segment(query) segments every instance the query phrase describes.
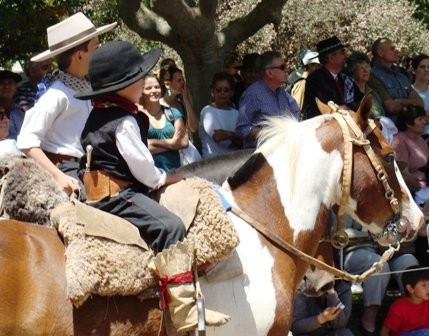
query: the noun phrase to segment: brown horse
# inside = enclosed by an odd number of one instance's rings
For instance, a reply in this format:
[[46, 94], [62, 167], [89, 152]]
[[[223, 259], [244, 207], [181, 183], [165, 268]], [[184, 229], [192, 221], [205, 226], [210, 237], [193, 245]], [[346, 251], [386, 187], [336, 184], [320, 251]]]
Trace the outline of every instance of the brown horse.
[[[422, 214], [412, 199], [393, 158], [393, 151], [380, 132], [368, 119], [371, 107], [371, 97], [365, 97], [357, 113], [350, 113], [345, 132], [332, 115], [321, 116], [300, 123], [287, 119], [272, 119], [264, 129], [256, 152], [222, 187], [222, 193], [234, 208], [238, 208], [279, 239], [288, 242], [309, 255], [314, 255], [322, 234], [330, 224], [330, 210], [343, 209], [368, 230], [384, 245], [414, 235], [423, 219]], [[162, 322], [157, 300], [141, 302], [131, 297], [91, 298], [80, 309], [73, 309], [65, 296], [64, 249], [56, 233], [46, 228], [6, 220], [1, 223], [0, 254], [0, 335], [158, 335]], [[237, 250], [244, 272], [238, 277], [213, 283], [204, 278], [200, 279], [207, 307], [230, 315], [233, 320], [221, 327], [207, 330], [208, 335], [238, 335], [265, 336], [285, 335], [289, 329], [294, 293], [308, 267], [308, 263], [282, 250], [273, 239], [260, 233], [238, 216], [230, 214], [241, 239]], [[347, 156], [345, 136], [350, 136], [355, 144], [351, 153], [352, 162], [347, 163], [351, 167], [350, 192], [346, 186], [344, 164]], [[369, 148], [372, 154], [366, 154]]]

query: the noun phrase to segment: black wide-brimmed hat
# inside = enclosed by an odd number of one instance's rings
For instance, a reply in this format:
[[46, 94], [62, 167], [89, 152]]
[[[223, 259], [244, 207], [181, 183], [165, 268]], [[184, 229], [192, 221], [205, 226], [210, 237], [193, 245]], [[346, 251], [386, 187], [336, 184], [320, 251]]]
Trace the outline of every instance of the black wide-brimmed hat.
[[132, 84], [143, 77], [155, 66], [159, 59], [162, 51], [158, 48], [153, 49], [142, 55], [134, 45], [125, 41], [112, 41], [106, 43], [96, 50], [90, 60], [89, 67], [89, 76], [91, 89], [77, 93], [75, 97], [79, 99], [87, 99], [106, 94], [115, 92]]
[[327, 39], [320, 41], [317, 45], [317, 51], [319, 55], [320, 56], [329, 54], [339, 49], [348, 47], [350, 45], [346, 44], [343, 44], [336, 35]]
[[22, 77], [18, 74], [8, 70], [0, 70], [0, 80], [3, 79], [10, 79], [18, 83], [22, 80]]

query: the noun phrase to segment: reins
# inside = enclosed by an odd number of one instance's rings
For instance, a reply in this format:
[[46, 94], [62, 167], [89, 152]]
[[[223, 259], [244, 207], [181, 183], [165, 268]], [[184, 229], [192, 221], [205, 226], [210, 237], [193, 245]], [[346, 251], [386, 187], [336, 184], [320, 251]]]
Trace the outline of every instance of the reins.
[[329, 265], [301, 251], [291, 244], [290, 243], [274, 234], [260, 223], [252, 218], [240, 209], [233, 206], [230, 211], [248, 223], [266, 238], [277, 245], [283, 252], [290, 252], [304, 261], [309, 263], [322, 270], [324, 270], [340, 278], [354, 283], [358, 282], [360, 283], [374, 273], [381, 270], [384, 263], [390, 259], [399, 248], [399, 244], [395, 247], [390, 245], [388, 249], [384, 252], [379, 261], [374, 263], [372, 267], [360, 275], [352, 274]]
[[[331, 239], [331, 244], [338, 249], [344, 248], [349, 243], [349, 238], [344, 228], [344, 219], [350, 194], [352, 178], [353, 158], [353, 145], [363, 147], [370, 161], [376, 172], [377, 178], [382, 184], [385, 190], [385, 196], [389, 203], [395, 216], [400, 215], [400, 209], [398, 201], [394, 195], [394, 191], [390, 186], [387, 180], [387, 173], [378, 161], [367, 137], [376, 127], [373, 121], [369, 119], [369, 125], [363, 133], [356, 123], [347, 111], [341, 110], [336, 104], [329, 102], [328, 104], [333, 112], [333, 116], [340, 126], [344, 137], [344, 162], [343, 169], [342, 194], [339, 209], [337, 213], [337, 228], [335, 233]], [[389, 244], [389, 248], [384, 252], [379, 261], [374, 263], [371, 268], [359, 275], [351, 274], [345, 271], [329, 265], [301, 251], [285, 240], [274, 234], [262, 224], [249, 216], [238, 207], [232, 207], [231, 211], [237, 216], [241, 218], [247, 222], [260, 233], [269, 240], [274, 243], [284, 252], [288, 252], [293, 254], [302, 260], [322, 270], [324, 270], [342, 279], [355, 283], [364, 281], [373, 274], [382, 269], [384, 263], [388, 261], [400, 247], [399, 241], [395, 246]], [[350, 134], [349, 127], [354, 132], [354, 138]]]

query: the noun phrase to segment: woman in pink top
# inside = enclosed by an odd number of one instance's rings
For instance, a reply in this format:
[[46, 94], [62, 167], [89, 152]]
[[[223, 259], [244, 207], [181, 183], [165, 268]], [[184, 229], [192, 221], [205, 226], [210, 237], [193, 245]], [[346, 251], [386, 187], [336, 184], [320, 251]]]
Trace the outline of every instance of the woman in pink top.
[[422, 137], [426, 124], [425, 112], [423, 108], [419, 106], [408, 106], [399, 113], [396, 123], [399, 132], [394, 137], [392, 144], [396, 152], [396, 160], [400, 163], [407, 163], [408, 171], [403, 172], [404, 178], [411, 191], [416, 193], [416, 200], [418, 204], [424, 203], [429, 197], [429, 189], [424, 167], [426, 167], [429, 159], [429, 149], [427, 144]]

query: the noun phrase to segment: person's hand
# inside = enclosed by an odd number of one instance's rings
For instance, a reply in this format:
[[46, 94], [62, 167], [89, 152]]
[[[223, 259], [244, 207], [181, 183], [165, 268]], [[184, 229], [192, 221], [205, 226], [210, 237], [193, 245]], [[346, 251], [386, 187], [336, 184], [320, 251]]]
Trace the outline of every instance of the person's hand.
[[324, 311], [320, 313], [317, 317], [319, 324], [323, 324], [330, 321], [335, 320], [340, 313], [341, 311], [341, 309], [336, 307], [327, 307]]
[[190, 98], [188, 88], [186, 82], [184, 82], [184, 84], [183, 88], [180, 93], [182, 96], [184, 100], [188, 100], [189, 102]]
[[182, 127], [179, 128], [175, 129], [175, 131], [172, 138], [173, 142], [179, 140], [188, 134], [186, 128]]
[[58, 184], [69, 196], [74, 192], [79, 193], [80, 189], [79, 183], [77, 179], [67, 175], [62, 172], [55, 177], [55, 179]]
[[229, 139], [231, 135], [231, 133], [232, 132], [221, 129], [215, 129], [212, 137], [215, 142], [217, 142], [217, 143], [226, 139]]

